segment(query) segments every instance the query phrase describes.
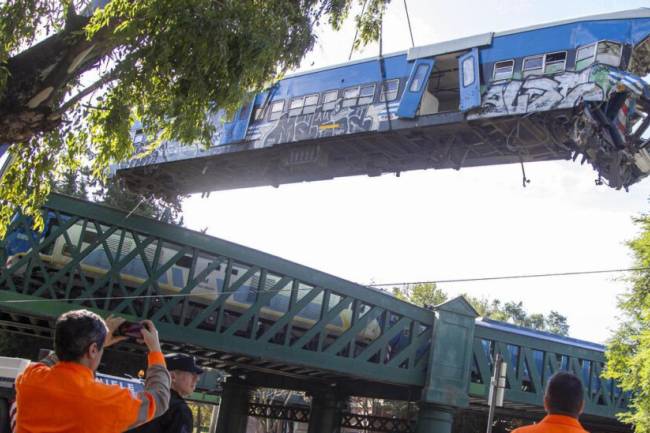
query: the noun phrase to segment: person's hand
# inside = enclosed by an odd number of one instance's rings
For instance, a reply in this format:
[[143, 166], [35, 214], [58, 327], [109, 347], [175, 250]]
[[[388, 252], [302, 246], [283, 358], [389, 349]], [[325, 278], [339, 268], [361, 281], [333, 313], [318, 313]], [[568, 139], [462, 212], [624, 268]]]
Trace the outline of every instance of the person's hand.
[[154, 325], [152, 321], [148, 320], [141, 321], [143, 327], [141, 331], [142, 337], [142, 341], [147, 347], [150, 352], [161, 352], [161, 349], [159, 339], [158, 332]]
[[107, 328], [107, 334], [105, 338], [104, 345], [103, 347], [108, 347], [119, 342], [126, 340], [129, 337], [123, 336], [114, 336], [113, 333], [117, 330], [120, 325], [127, 320], [121, 317], [116, 317], [109, 315], [105, 321]]

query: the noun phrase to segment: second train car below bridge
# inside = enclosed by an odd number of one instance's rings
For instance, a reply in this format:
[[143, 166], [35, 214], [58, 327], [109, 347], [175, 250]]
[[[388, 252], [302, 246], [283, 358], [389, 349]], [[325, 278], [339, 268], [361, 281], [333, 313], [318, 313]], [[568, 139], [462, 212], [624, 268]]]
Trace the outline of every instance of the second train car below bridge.
[[[229, 325], [255, 304], [259, 290], [272, 290], [278, 292], [260, 308], [259, 319], [263, 328], [284, 315], [290, 308], [291, 284], [275, 287], [281, 280], [280, 276], [269, 273], [264, 277], [264, 286], [260, 285], [260, 270], [247, 277], [252, 266], [234, 261], [229, 267], [224, 258], [200, 251], [194, 264], [192, 255], [184, 255], [170, 263], [183, 247], [169, 242], [163, 242], [158, 248], [152, 245], [145, 246], [143, 254], [136, 255], [114, 273], [114, 278], [122, 285], [135, 289], [147, 283], [153, 273], [157, 273], [151, 290], [162, 298], [166, 295], [177, 296], [187, 285], [195, 284], [188, 297], [189, 317], [197, 315], [220, 295], [231, 292], [225, 301], [223, 326]], [[114, 267], [136, 249], [138, 242], [132, 233], [127, 232], [119, 233], [115, 232], [91, 251], [82, 255], [76, 270], [80, 279], [86, 281], [99, 279], [111, 273]], [[73, 261], [75, 256], [97, 241], [100, 235], [91, 224], [75, 222], [65, 233], [39, 252], [38, 257], [44, 267], [40, 270], [55, 273], [60, 271]], [[32, 249], [32, 243], [40, 243], [57, 224], [53, 215], [47, 214], [43, 233], [20, 228], [7, 234], [5, 255], [9, 258], [4, 265], [8, 269], [16, 265]], [[291, 321], [292, 338], [297, 338], [319, 321], [322, 313], [322, 297], [318, 297], [306, 305]], [[341, 335], [352, 326], [353, 309], [349, 306], [344, 309], [325, 326], [327, 339]], [[357, 342], [367, 345], [382, 333], [376, 318], [358, 333]], [[28, 276], [33, 265], [29, 264], [17, 268], [16, 275]], [[210, 327], [217, 318], [213, 313], [199, 327]], [[329, 297], [330, 309], [341, 300], [336, 294]], [[315, 287], [301, 283], [299, 289], [303, 295]], [[179, 316], [183, 308], [180, 303], [170, 314]], [[369, 306], [361, 305], [358, 312], [361, 316], [370, 310]], [[78, 288], [69, 293], [71, 297], [79, 296], [84, 291]], [[206, 273], [201, 280], [193, 283], [191, 275], [200, 275]], [[141, 308], [146, 298], [136, 301], [136, 310]], [[105, 290], [112, 290], [109, 283]]]
[[[592, 165], [597, 172], [597, 181], [618, 189], [632, 185], [650, 173], [647, 133], [650, 122], [650, 86], [641, 78], [650, 72], [650, 9], [646, 8], [570, 20], [499, 33], [488, 33], [289, 76], [258, 95], [226, 121], [222, 111], [211, 115], [217, 128], [211, 148], [168, 141], [148, 156], [136, 157], [112, 168], [131, 189], [165, 195], [325, 179], [364, 174], [371, 176], [414, 169], [449, 168], [576, 158]], [[134, 126], [134, 139], [139, 153], [146, 147], [147, 139], [140, 124]]]

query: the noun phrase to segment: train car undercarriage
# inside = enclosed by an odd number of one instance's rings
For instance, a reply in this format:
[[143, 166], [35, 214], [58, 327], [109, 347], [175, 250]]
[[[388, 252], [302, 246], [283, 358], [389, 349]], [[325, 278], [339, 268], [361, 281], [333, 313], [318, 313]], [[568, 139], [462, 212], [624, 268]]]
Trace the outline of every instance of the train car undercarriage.
[[416, 121], [396, 119], [381, 123], [378, 131], [300, 141], [258, 149], [253, 148], [254, 143], [244, 142], [221, 146], [221, 152], [205, 157], [130, 168], [117, 172], [130, 190], [172, 199], [178, 195], [228, 189], [330, 179], [337, 177], [359, 175], [375, 176], [419, 169], [457, 169], [475, 166], [557, 160], [577, 160], [591, 164], [597, 172], [596, 183], [605, 183], [614, 189], [627, 188], [650, 173], [650, 154], [645, 150], [650, 141], [643, 135], [650, 125], [650, 101], [642, 97], [635, 100], [634, 110], [627, 121], [635, 125], [629, 133], [621, 132], [609, 118], [615, 112], [630, 110], [629, 99], [624, 92], [613, 95], [608, 102], [584, 102], [571, 110], [558, 110], [503, 117], [481, 118], [467, 121], [463, 113], [453, 112], [422, 116]]

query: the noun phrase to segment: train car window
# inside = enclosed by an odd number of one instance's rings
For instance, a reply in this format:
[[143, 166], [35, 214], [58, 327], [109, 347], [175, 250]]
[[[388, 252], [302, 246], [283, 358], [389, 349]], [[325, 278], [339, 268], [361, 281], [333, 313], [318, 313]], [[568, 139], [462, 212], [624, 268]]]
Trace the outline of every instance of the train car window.
[[360, 89], [357, 85], [356, 87], [350, 88], [344, 90], [343, 95], [342, 107], [349, 107], [357, 105], [358, 98], [360, 93]]
[[282, 115], [284, 108], [284, 100], [280, 100], [272, 103], [271, 108], [271, 112], [269, 120], [275, 120], [279, 119]]
[[[57, 221], [53, 221], [53, 222], [49, 224], [46, 221], [46, 228], [45, 232], [43, 236], [43, 240], [44, 239], [51, 235], [50, 234], [59, 229], [59, 225]], [[50, 242], [49, 245], [42, 250], [42, 253], [48, 255], [52, 255], [53, 253], [56, 242]]]
[[325, 92], [323, 95], [323, 103], [322, 110], [325, 111], [333, 110], [335, 108], [338, 97], [338, 92], [337, 90], [333, 90], [331, 91]]
[[145, 135], [143, 129], [139, 128], [140, 129], [136, 129], [134, 135], [134, 144], [136, 144], [136, 145], [144, 143], [146, 141], [145, 139]]
[[544, 74], [551, 74], [559, 72], [564, 71], [566, 66], [567, 52], [565, 51], [560, 52], [550, 53], [545, 55], [544, 68]]
[[74, 248], [72, 244], [66, 243], [65, 243], [62, 249], [62, 253], [63, 255], [68, 257], [72, 257], [74, 253]]
[[177, 268], [172, 268], [172, 283], [175, 287], [182, 288], [185, 286], [183, 271]]
[[427, 74], [429, 69], [429, 65], [425, 64], [420, 64], [417, 68], [410, 86], [409, 89], [410, 92], [419, 92], [426, 79]]
[[318, 102], [319, 96], [320, 95], [316, 94], [314, 95], [310, 95], [305, 97], [305, 100], [303, 109], [302, 114], [310, 114], [315, 112]]
[[595, 57], [596, 44], [592, 44], [584, 46], [578, 48], [576, 54], [576, 70], [581, 70], [590, 65], [594, 63]]
[[474, 68], [474, 60], [471, 56], [467, 58], [462, 61], [463, 79], [463, 87], [467, 87], [473, 84], [475, 75]]
[[262, 107], [258, 107], [254, 109], [254, 120], [257, 121], [263, 120], [264, 116], [264, 111]]
[[177, 261], [176, 265], [180, 267], [190, 268], [192, 264], [192, 257], [190, 256], [183, 256]]
[[399, 84], [399, 79], [393, 79], [395, 80], [390, 80], [383, 83], [381, 87], [380, 98], [380, 102], [392, 101], [396, 99], [398, 94]]
[[300, 97], [292, 100], [289, 107], [289, 116], [296, 116], [301, 114], [304, 103], [304, 97]]
[[617, 67], [620, 65], [622, 50], [621, 44], [613, 42], [607, 41], [602, 41], [604, 42], [599, 42], [597, 46], [596, 59], [597, 62]]
[[365, 105], [373, 103], [375, 92], [375, 84], [371, 84], [373, 85], [368, 85], [361, 87], [360, 93], [358, 101], [358, 105]]
[[513, 75], [514, 69], [514, 60], [509, 60], [505, 61], [496, 62], [494, 66], [493, 76], [493, 80], [498, 80], [511, 79]]
[[543, 70], [543, 56], [538, 56], [528, 57], [524, 59], [522, 69], [522, 74], [524, 78], [533, 75], [541, 75]]
[[82, 237], [82, 242], [84, 242], [90, 244], [94, 243], [98, 238], [98, 236], [96, 232], [88, 230], [84, 230]]

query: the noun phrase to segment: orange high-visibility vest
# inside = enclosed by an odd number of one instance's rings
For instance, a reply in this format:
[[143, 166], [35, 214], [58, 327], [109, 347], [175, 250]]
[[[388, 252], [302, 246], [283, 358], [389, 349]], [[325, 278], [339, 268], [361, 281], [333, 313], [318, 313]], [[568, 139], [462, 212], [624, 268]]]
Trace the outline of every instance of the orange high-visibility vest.
[[43, 363], [33, 363], [16, 379], [17, 421], [17, 433], [121, 433], [128, 429], [149, 421], [166, 410], [168, 404], [159, 404], [158, 409], [156, 403], [161, 394], [169, 399], [169, 374], [166, 369], [163, 354], [157, 351], [148, 354], [149, 367], [148, 372], [153, 371], [153, 376], [162, 376], [152, 380], [160, 382], [157, 387], [167, 387], [166, 392], [163, 388], [160, 393], [150, 386], [145, 386], [145, 391], [135, 394], [116, 385], [107, 385], [96, 381], [93, 372], [88, 368], [76, 362], [58, 362], [51, 367]]
[[513, 430], [512, 433], [588, 433], [582, 426], [577, 419], [569, 416], [561, 415], [548, 415], [538, 423], [533, 425], [524, 426]]

